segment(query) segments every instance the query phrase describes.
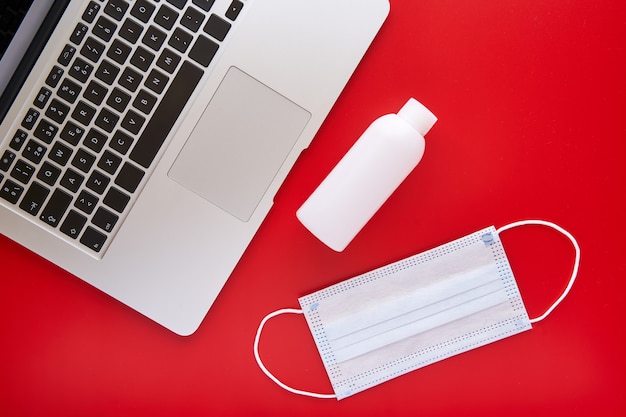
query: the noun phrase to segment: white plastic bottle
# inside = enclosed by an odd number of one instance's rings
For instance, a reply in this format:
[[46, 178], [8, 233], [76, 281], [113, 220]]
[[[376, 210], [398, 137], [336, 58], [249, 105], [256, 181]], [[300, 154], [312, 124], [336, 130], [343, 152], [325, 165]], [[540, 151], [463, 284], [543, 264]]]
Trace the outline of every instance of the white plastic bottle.
[[397, 114], [387, 114], [374, 121], [308, 199], [298, 210], [296, 214], [301, 223], [326, 245], [336, 251], [343, 251], [349, 243], [421, 160], [425, 146], [424, 136], [438, 119], [424, 106], [411, 97]]

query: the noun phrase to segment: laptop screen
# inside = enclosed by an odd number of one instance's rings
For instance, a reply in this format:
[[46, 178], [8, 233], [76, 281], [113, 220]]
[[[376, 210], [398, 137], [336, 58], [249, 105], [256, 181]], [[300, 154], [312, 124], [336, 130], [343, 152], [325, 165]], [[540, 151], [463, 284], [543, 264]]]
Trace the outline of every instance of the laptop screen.
[[0, 6], [0, 121], [3, 120], [5, 114], [12, 101], [35, 61], [40, 49], [48, 38], [67, 1], [45, 0], [4, 0]]
[[2, 27], [0, 34], [0, 58], [2, 57], [18, 29], [26, 14], [32, 4], [32, 0], [30, 1], [9, 1], [7, 5], [3, 5], [3, 7], [0, 11], [0, 27]]

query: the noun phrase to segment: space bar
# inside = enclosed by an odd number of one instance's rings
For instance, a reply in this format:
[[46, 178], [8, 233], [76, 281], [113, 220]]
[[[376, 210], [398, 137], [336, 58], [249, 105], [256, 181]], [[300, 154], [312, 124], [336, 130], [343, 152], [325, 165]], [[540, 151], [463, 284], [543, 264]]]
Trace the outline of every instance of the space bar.
[[130, 155], [131, 159], [143, 167], [148, 168], [156, 156], [185, 105], [203, 75], [203, 71], [185, 60], [144, 130], [132, 151]]

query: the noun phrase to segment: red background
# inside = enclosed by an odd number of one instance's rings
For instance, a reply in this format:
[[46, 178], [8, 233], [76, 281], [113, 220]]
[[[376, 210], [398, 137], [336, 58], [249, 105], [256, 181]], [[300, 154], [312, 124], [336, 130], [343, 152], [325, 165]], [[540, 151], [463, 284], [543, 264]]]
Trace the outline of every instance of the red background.
[[[385, 25], [308, 150], [302, 156], [276, 197], [276, 204], [198, 331], [189, 338], [178, 337], [0, 235], [0, 333], [0, 415], [7, 416], [332, 416], [406, 415], [609, 416], [626, 415], [626, 363], [624, 352], [625, 233], [626, 81], [626, 7], [622, 0], [595, 1], [391, 0], [391, 13]], [[260, 372], [251, 353], [254, 334], [263, 315], [282, 307], [296, 307], [298, 297], [361, 273], [458, 238], [491, 224], [498, 226], [528, 217], [555, 221], [576, 236], [582, 249], [581, 271], [571, 294], [555, 312], [532, 330], [411, 373], [342, 401], [304, 398], [283, 391]], [[336, 253], [322, 245], [301, 226], [293, 214], [373, 119], [385, 113], [396, 112], [410, 95], [419, 99], [440, 118], [428, 136], [424, 160], [343, 253]], [[530, 315], [538, 315], [554, 300], [565, 285], [574, 254], [569, 242], [554, 231], [540, 227], [527, 227], [503, 233], [503, 241]], [[269, 323], [261, 341], [261, 353], [270, 369], [286, 382], [299, 388], [330, 392], [330, 385], [303, 317], [282, 315]]]

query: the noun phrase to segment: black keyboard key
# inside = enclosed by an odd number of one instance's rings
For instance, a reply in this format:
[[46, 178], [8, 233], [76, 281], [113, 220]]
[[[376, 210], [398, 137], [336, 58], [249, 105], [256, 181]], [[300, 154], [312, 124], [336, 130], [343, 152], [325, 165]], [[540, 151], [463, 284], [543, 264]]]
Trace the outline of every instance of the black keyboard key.
[[180, 52], [184, 53], [188, 49], [191, 44], [193, 40], [193, 36], [184, 30], [179, 28], [176, 28], [173, 34], [169, 40], [167, 44]]
[[36, 110], [31, 108], [27, 113], [23, 120], [22, 121], [21, 126], [29, 130], [33, 128], [40, 115], [40, 112]]
[[92, 223], [107, 232], [111, 232], [119, 219], [119, 216], [106, 209], [102, 207], [99, 207], [94, 215], [92, 219]]
[[86, 147], [92, 150], [97, 153], [101, 151], [108, 139], [106, 135], [102, 133], [97, 130], [92, 128], [90, 129], [83, 142]]
[[85, 173], [89, 172], [90, 169], [95, 161], [96, 157], [83, 149], [79, 149], [74, 157], [72, 161], [72, 165]]
[[74, 204], [74, 206], [83, 212], [87, 214], [91, 214], [95, 208], [98, 203], [99, 198], [88, 192], [83, 190], [78, 196]]
[[28, 142], [22, 154], [26, 159], [36, 164], [38, 164], [43, 158], [47, 150], [47, 148], [40, 144], [36, 141], [31, 139]]
[[154, 26], [150, 26], [142, 39], [142, 42], [153, 50], [158, 51], [161, 47], [166, 37], [166, 33], [162, 31]]
[[0, 157], [0, 169], [1, 171], [8, 172], [13, 162], [16, 158], [16, 154], [6, 149], [3, 155], [1, 159]]
[[9, 179], [7, 179], [4, 184], [0, 189], [0, 197], [8, 201], [13, 204], [17, 203], [25, 188]]
[[61, 179], [60, 184], [64, 187], [72, 192], [77, 192], [84, 180], [84, 177], [79, 173], [70, 168], [65, 173]]
[[227, 18], [233, 21], [238, 17], [244, 5], [243, 2], [242, 2], [238, 0], [234, 0], [231, 4], [225, 15]]
[[[28, 142], [22, 154], [28, 160], [37, 164], [41, 161], [47, 149], [46, 147], [31, 139]], [[51, 143], [58, 129], [57, 127], [51, 124], [44, 119], [39, 124], [34, 135], [40, 139], [47, 143]]]
[[118, 156], [112, 152], [108, 150], [106, 150], [98, 162], [97, 166], [101, 169], [109, 174], [113, 175], [121, 164], [122, 159]]
[[122, 213], [130, 200], [130, 196], [126, 194], [114, 187], [111, 187], [104, 198], [103, 203], [119, 213]]
[[92, 30], [95, 35], [106, 42], [110, 41], [117, 27], [115, 23], [106, 17], [102, 16], [98, 18], [98, 19]]
[[131, 14], [142, 22], [147, 23], [156, 8], [153, 3], [146, 0], [137, 0], [131, 11]]
[[103, 54], [105, 49], [105, 45], [101, 42], [92, 37], [88, 37], [83, 46], [81, 50], [81, 55], [82, 55], [96, 64], [100, 59]]
[[107, 132], [112, 132], [116, 125], [119, 120], [119, 115], [106, 108], [103, 108], [96, 119], [95, 124], [99, 127], [103, 129]]
[[43, 109], [47, 103], [52, 94], [52, 91], [44, 87], [42, 87], [39, 92], [33, 104], [40, 109]]
[[37, 178], [47, 184], [51, 186], [55, 184], [61, 173], [61, 169], [46, 161], [39, 170], [37, 174]]
[[34, 136], [39, 139], [47, 143], [51, 143], [55, 136], [58, 131], [58, 127], [44, 119], [42, 119], [39, 123], [37, 127], [34, 132]]
[[219, 46], [217, 43], [204, 36], [200, 35], [196, 41], [193, 47], [189, 53], [189, 57], [203, 66], [206, 67], [208, 66], [214, 57], [218, 50]]
[[94, 104], [97, 105], [101, 104], [108, 91], [106, 87], [96, 81], [92, 80], [86, 88], [83, 97], [85, 98]]
[[74, 44], [78, 45], [81, 43], [85, 36], [88, 31], [88, 27], [84, 24], [83, 23], [79, 23], [76, 27], [70, 38], [70, 39]]
[[100, 252], [106, 241], [107, 236], [103, 234], [94, 228], [88, 226], [81, 238], [80, 242], [87, 247], [96, 252]]
[[132, 92], [136, 91], [142, 80], [143, 76], [139, 73], [130, 68], [126, 68], [123, 72], [119, 80], [118, 83]]
[[186, 10], [181, 20], [181, 24], [185, 27], [193, 32], [197, 32], [202, 24], [205, 18], [205, 14], [191, 6], [186, 9]]
[[129, 163], [125, 163], [119, 173], [114, 182], [121, 187], [127, 191], [131, 193], [135, 192], [142, 179], [145, 172]]
[[139, 45], [135, 51], [131, 59], [131, 64], [144, 71], [147, 71], [149, 67], [153, 61], [156, 56], [151, 52]]
[[[58, 130], [58, 128], [47, 121], [44, 118], [39, 124], [33, 135], [47, 143], [51, 143]], [[36, 163], [40, 162], [42, 155], [37, 155], [37, 153], [32, 146], [35, 142], [31, 140], [27, 147], [24, 151], [24, 155], [30, 160]], [[34, 147], [37, 149], [42, 149], [39, 147]], [[45, 151], [46, 148], [41, 148]]]
[[176, 68], [181, 60], [179, 54], [167, 48], [165, 48], [157, 61], [157, 66], [164, 70], [170, 74], [173, 74]]
[[193, 4], [199, 7], [203, 10], [208, 12], [214, 4], [215, 0], [193, 0]]
[[74, 46], [67, 44], [59, 56], [57, 60], [58, 63], [64, 66], [68, 66], [73, 58], [76, 51], [76, 49]]
[[[66, 101], [71, 104], [73, 104], [79, 96], [79, 95], [83, 87], [79, 85], [71, 80], [67, 78], [64, 79], [59, 88], [57, 94]], [[69, 110], [69, 107], [65, 106], [68, 110]]]
[[113, 149], [123, 155], [125, 155], [128, 151], [133, 142], [133, 138], [119, 130], [115, 132], [115, 133], [109, 145]]
[[72, 149], [66, 146], [62, 142], [56, 141], [49, 153], [48, 158], [53, 161], [62, 166], [65, 166], [69, 160], [73, 151]]
[[144, 113], [149, 114], [156, 103], [157, 99], [156, 97], [145, 90], [141, 89], [133, 102], [133, 106]]
[[60, 137], [67, 142], [73, 145], [77, 145], [85, 132], [85, 129], [81, 126], [77, 125], [71, 121], [68, 121], [64, 127], [61, 132]]
[[131, 159], [143, 167], [148, 168], [159, 151], [178, 117], [201, 78], [203, 74], [202, 70], [194, 65], [185, 61], [161, 101], [150, 120], [147, 124], [143, 133], [135, 145], [130, 155]]
[[170, 30], [178, 18], [179, 14], [173, 9], [165, 5], [162, 5], [156, 15], [154, 21], [165, 29]]
[[103, 194], [110, 181], [110, 177], [96, 170], [94, 170], [88, 179], [86, 183], [86, 187], [99, 194]]
[[24, 184], [27, 184], [30, 180], [35, 172], [35, 167], [31, 165], [20, 159], [16, 162], [10, 176]]
[[187, 0], [167, 0], [168, 2], [178, 8], [178, 9], [182, 9], [186, 3]]
[[119, 36], [132, 44], [136, 43], [143, 30], [143, 27], [134, 21], [130, 19], [126, 19], [124, 23], [120, 29]]
[[102, 81], [109, 85], [112, 85], [120, 71], [120, 68], [110, 62], [104, 59], [96, 72], [95, 76]]
[[79, 101], [79, 102], [72, 113], [72, 118], [84, 125], [89, 125], [96, 111], [97, 110], [83, 101]]
[[146, 119], [131, 109], [127, 113], [122, 121], [121, 126], [128, 131], [134, 134], [138, 134], [144, 124]]
[[131, 51], [131, 47], [116, 38], [111, 45], [107, 53], [107, 57], [111, 58], [114, 61], [121, 65], [125, 63]]
[[65, 212], [69, 206], [72, 200], [72, 196], [58, 189], [53, 192], [53, 193], [41, 214], [40, 219], [52, 227], [56, 227], [59, 223]]
[[19, 151], [22, 147], [26, 141], [28, 137], [28, 134], [24, 131], [20, 129], [18, 129], [12, 139], [9, 145], [13, 150]]
[[70, 109], [68, 105], [65, 104], [59, 100], [53, 99], [50, 104], [46, 111], [45, 115], [53, 120], [58, 123], [63, 123], [63, 122], [69, 113]]
[[50, 190], [36, 182], [33, 182], [25, 194], [23, 199], [19, 206], [23, 210], [31, 215], [36, 216], [45, 202], [45, 200], [50, 192]]
[[114, 109], [121, 113], [125, 110], [131, 98], [131, 96], [120, 89], [115, 87], [107, 100], [107, 104]]
[[92, 64], [91, 64], [79, 57], [77, 57], [71, 67], [70, 66], [69, 74], [80, 82], [85, 83], [89, 77], [94, 68]]
[[204, 28], [204, 32], [216, 39], [223, 42], [231, 27], [231, 23], [212, 13]]
[[98, 3], [94, 1], [90, 1], [90, 2], [87, 7], [82, 16], [83, 20], [89, 23], [92, 23], [100, 9], [100, 5]]
[[115, 20], [120, 21], [123, 17], [130, 5], [126, 1], [120, 0], [109, 0], [104, 10], [105, 13], [115, 19]]
[[71, 209], [59, 230], [73, 239], [76, 239], [79, 235], [87, 220], [86, 217]]
[[145, 81], [145, 86], [154, 92], [158, 94], [162, 93], [170, 78], [160, 71], [153, 69], [147, 77]]

